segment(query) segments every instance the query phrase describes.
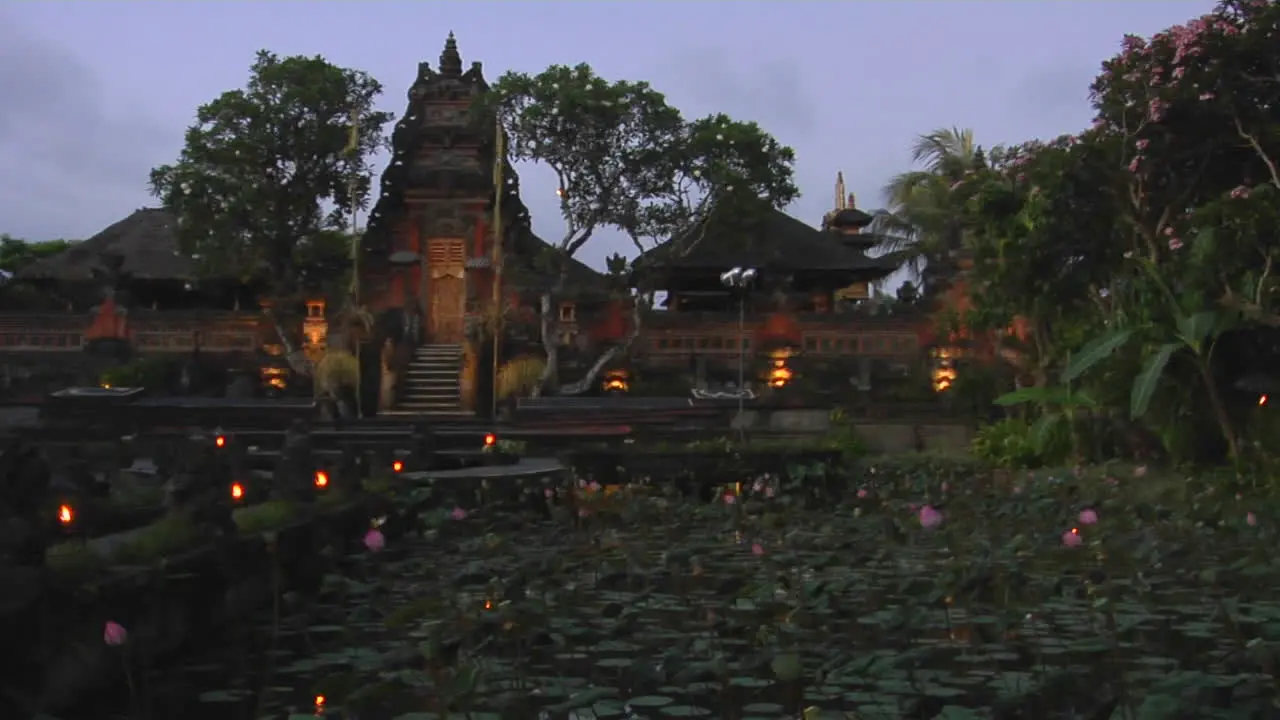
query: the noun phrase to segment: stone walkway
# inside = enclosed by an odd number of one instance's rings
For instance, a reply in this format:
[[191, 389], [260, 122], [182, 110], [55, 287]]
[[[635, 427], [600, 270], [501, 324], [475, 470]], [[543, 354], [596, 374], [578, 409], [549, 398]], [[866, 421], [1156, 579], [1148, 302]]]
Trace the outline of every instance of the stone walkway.
[[479, 466], [452, 470], [428, 471], [405, 473], [405, 477], [413, 480], [442, 479], [511, 479], [531, 476], [554, 475], [565, 471], [564, 466], [555, 458], [521, 458], [517, 463], [510, 465], [488, 466]]

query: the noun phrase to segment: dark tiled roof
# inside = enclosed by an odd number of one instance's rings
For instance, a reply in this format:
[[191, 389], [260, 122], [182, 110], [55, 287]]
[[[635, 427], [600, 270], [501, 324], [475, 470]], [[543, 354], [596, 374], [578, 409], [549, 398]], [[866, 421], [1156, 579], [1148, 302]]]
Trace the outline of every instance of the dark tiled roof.
[[651, 263], [668, 267], [709, 270], [743, 266], [786, 271], [867, 271], [889, 273], [898, 267], [880, 258], [871, 258], [844, 243], [840, 234], [818, 230], [779, 210], [768, 210], [757, 220], [746, 224], [734, 223], [717, 224], [714, 218], [691, 250], [679, 258], [669, 258], [675, 247], [689, 247], [689, 240], [682, 240], [661, 246], [642, 255], [638, 263], [642, 267]]
[[855, 208], [847, 208], [834, 213], [828, 221], [831, 227], [838, 228], [854, 227], [859, 228], [869, 225], [875, 219], [870, 215]]
[[179, 252], [175, 233], [176, 219], [165, 210], [143, 208], [63, 252], [30, 264], [18, 273], [18, 278], [32, 280], [87, 281], [95, 279], [95, 269], [100, 273], [109, 270], [109, 259], [115, 257], [121, 261], [120, 271], [137, 279], [188, 279], [195, 276], [194, 267], [189, 257]]

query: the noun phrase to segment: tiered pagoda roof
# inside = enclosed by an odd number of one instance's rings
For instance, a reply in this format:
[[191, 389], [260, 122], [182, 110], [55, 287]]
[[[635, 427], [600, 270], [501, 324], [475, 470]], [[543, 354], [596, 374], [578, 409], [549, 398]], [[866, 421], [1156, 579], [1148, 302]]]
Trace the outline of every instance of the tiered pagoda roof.
[[[406, 208], [406, 191], [425, 185], [446, 187], [462, 196], [488, 195], [489, 209], [501, 201], [503, 223], [506, 227], [504, 246], [504, 281], [517, 289], [537, 287], [546, 282], [546, 273], [534, 269], [538, 256], [549, 248], [549, 244], [532, 232], [530, 213], [520, 198], [519, 176], [506, 157], [502, 158], [504, 186], [501, 196], [495, 191], [492, 171], [496, 145], [496, 126], [494, 117], [473, 114], [465, 127], [443, 131], [429, 123], [424, 103], [433, 100], [448, 102], [478, 102], [489, 87], [484, 78], [481, 63], [475, 61], [465, 73], [455, 37], [450, 32], [439, 60], [439, 71], [433, 71], [427, 61], [419, 64], [417, 77], [408, 91], [407, 109], [392, 134], [392, 160], [382, 174], [379, 197], [371, 211], [364, 243], [365, 255], [374, 259], [387, 255], [393, 223]], [[482, 159], [480, 171], [415, 166], [411, 161], [417, 149], [431, 140], [438, 140], [441, 132], [449, 132], [451, 144], [479, 146]], [[570, 260], [568, 281], [571, 289], [588, 290], [605, 287], [605, 275], [576, 260]]]
[[638, 267], [658, 272], [683, 270], [697, 272], [722, 271], [735, 266], [757, 268], [766, 273], [838, 276], [854, 281], [872, 281], [888, 275], [899, 268], [901, 261], [896, 256], [869, 257], [865, 252], [878, 245], [882, 238], [863, 229], [873, 221], [872, 216], [854, 207], [850, 195], [846, 204], [842, 176], [838, 181], [838, 206], [825, 217], [822, 229], [815, 228], [779, 210], [762, 208], [746, 218], [740, 213], [713, 214], [706, 225], [683, 237], [677, 238], [641, 255], [637, 262]]

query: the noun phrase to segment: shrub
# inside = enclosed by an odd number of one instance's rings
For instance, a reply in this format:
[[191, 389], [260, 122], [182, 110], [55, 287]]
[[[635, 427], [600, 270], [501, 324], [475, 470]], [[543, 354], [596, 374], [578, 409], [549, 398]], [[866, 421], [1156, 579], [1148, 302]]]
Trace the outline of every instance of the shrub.
[[498, 399], [504, 399], [528, 395], [538, 383], [545, 368], [545, 359], [532, 355], [525, 355], [513, 359], [507, 362], [499, 368], [496, 391]]
[[339, 390], [343, 388], [355, 389], [359, 382], [359, 361], [352, 353], [342, 350], [328, 350], [317, 365], [315, 371], [315, 391], [317, 395], [327, 394], [339, 398]]
[[169, 358], [152, 357], [137, 359], [106, 371], [102, 373], [99, 379], [101, 385], [105, 387], [135, 387], [157, 389], [165, 387], [176, 374], [175, 360]]

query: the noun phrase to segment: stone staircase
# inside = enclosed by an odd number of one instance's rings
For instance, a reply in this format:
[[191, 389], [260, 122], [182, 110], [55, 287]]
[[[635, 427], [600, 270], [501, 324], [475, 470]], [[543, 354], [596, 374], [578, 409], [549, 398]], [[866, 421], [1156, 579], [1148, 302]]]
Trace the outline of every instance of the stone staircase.
[[462, 408], [460, 394], [460, 377], [462, 357], [462, 348], [458, 345], [426, 345], [417, 349], [408, 366], [406, 377], [401, 385], [400, 400], [393, 414], [404, 415], [461, 416], [471, 415]]

